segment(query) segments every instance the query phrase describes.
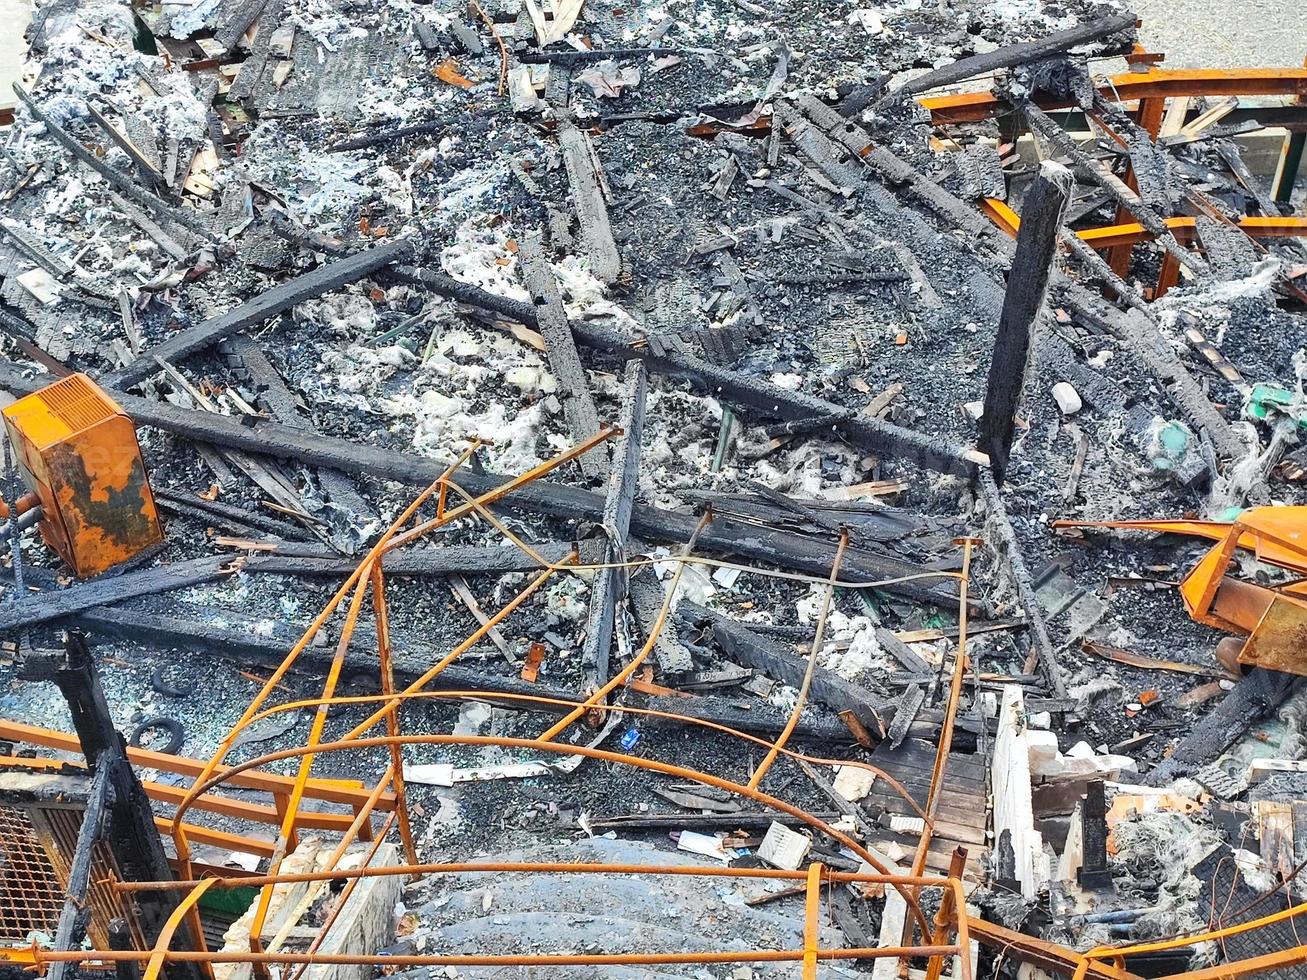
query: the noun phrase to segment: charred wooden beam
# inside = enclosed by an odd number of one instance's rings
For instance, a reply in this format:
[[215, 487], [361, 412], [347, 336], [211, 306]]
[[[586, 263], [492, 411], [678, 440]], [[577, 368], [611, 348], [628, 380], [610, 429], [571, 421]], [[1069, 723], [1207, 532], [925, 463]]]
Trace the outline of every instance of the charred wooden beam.
[[1077, 876], [1080, 886], [1090, 889], [1111, 889], [1112, 877], [1108, 861], [1106, 805], [1103, 779], [1089, 781], [1087, 794], [1081, 808], [1083, 862]]
[[[69, 620], [92, 632], [148, 645], [163, 650], [205, 650], [248, 668], [251, 664], [272, 668], [281, 664], [299, 632], [285, 627], [271, 637], [255, 630], [213, 625], [208, 621], [125, 608], [97, 608], [80, 612]], [[498, 698], [497, 693], [567, 701], [582, 700], [576, 692], [487, 673], [485, 669], [452, 664], [428, 684], [431, 691], [467, 691], [469, 699], [498, 703], [515, 710], [534, 710], [563, 714], [571, 706]], [[646, 707], [706, 722], [725, 725], [762, 736], [774, 736], [784, 728], [786, 720], [778, 711], [737, 709], [721, 699], [705, 697], [691, 698], [666, 696], [649, 698]], [[395, 651], [394, 668], [397, 683], [405, 686], [424, 674], [438, 651], [403, 646]], [[849, 731], [834, 720], [820, 717], [804, 720], [794, 733], [797, 737], [849, 741]], [[331, 649], [308, 647], [297, 662], [300, 670], [321, 674], [329, 668], [333, 655]], [[347, 656], [346, 669], [352, 677], [376, 677], [376, 658]], [[685, 724], [672, 718], [656, 722], [665, 725]]]
[[[796, 688], [801, 685], [807, 666], [805, 659], [768, 638], [753, 632], [748, 626], [688, 601], [681, 601], [675, 614], [681, 622], [691, 627], [709, 630], [715, 642], [730, 659], [741, 665], [757, 669], [773, 679]], [[893, 714], [894, 702], [880, 697], [824, 668], [814, 666], [810, 687], [812, 697], [837, 713], [851, 711], [860, 723], [877, 738], [884, 737]]]
[[595, 276], [605, 283], [614, 283], [621, 276], [621, 260], [612, 232], [607, 208], [588, 138], [570, 119], [564, 118], [559, 121], [557, 134], [580, 225], [581, 238]]
[[1060, 165], [1047, 160], [1026, 194], [1016, 248], [998, 327], [989, 373], [980, 433], [980, 448], [988, 454], [995, 483], [1001, 487], [1007, 469], [1015, 428], [1015, 416], [1023, 395], [1028, 361], [1034, 346], [1036, 325], [1044, 304], [1051, 268], [1055, 261], [1059, 234], [1073, 185], [1072, 174]]
[[[366, 473], [424, 489], [441, 476], [444, 467], [436, 460], [294, 429], [266, 419], [253, 420], [248, 425], [237, 419], [148, 400], [116, 390], [111, 396], [139, 424], [154, 426], [196, 441], [357, 473]], [[700, 546], [711, 553], [726, 554], [819, 576], [829, 576], [837, 545], [831, 541], [719, 518], [711, 522], [700, 537]], [[604, 497], [584, 489], [538, 480], [513, 492], [510, 506], [556, 517], [597, 521], [603, 519]], [[687, 542], [698, 522], [695, 516], [637, 503], [632, 513], [631, 532], [645, 541]], [[848, 578], [864, 581], [894, 579], [921, 574], [921, 566], [868, 549], [848, 550], [843, 569]], [[952, 584], [930, 585], [920, 580], [886, 583], [885, 590], [948, 608], [956, 605], [957, 590]], [[0, 361], [0, 388], [25, 395], [45, 385], [40, 378], [26, 377], [12, 365]], [[464, 469], [457, 474], [457, 482], [471, 493], [484, 493], [507, 482], [503, 476]], [[766, 398], [769, 389], [782, 390], [768, 385], [755, 397]], [[622, 341], [613, 340], [619, 353], [628, 349]], [[800, 397], [824, 406], [818, 398]]]
[[[716, 397], [756, 417], [830, 422], [832, 430], [850, 441], [874, 451], [906, 458], [927, 468], [952, 475], [969, 476], [986, 461], [981, 454], [944, 438], [928, 436], [891, 423], [868, 418], [834, 403], [729, 370], [684, 352], [664, 347], [655, 352], [652, 345], [628, 339], [593, 323], [571, 322], [577, 344], [624, 361], [636, 358], [644, 361], [651, 373], [683, 378], [712, 393]], [[400, 267], [391, 272], [395, 278], [421, 285], [438, 294], [500, 314], [531, 327], [539, 326], [535, 309], [531, 305], [501, 297], [437, 272]], [[994, 229], [964, 206], [983, 228]]]
[[[102, 764], [96, 768], [83, 812], [72, 862], [68, 870], [65, 902], [57, 924], [53, 947], [58, 952], [81, 948], [90, 914], [86, 899], [95, 847], [100, 838], [105, 825], [112, 787], [109, 781], [110, 767]], [[52, 980], [62, 980], [69, 970], [76, 970], [76, 964], [70, 961], [60, 961], [51, 965], [48, 977]]]
[[0, 606], [0, 630], [17, 630], [60, 619], [83, 610], [143, 595], [156, 594], [213, 581], [231, 574], [235, 569], [231, 556], [207, 556], [202, 558], [99, 578], [64, 588], [20, 596]]
[[[520, 256], [523, 264], [525, 284], [535, 304], [538, 328], [544, 339], [546, 356], [552, 373], [559, 381], [563, 413], [574, 442], [580, 445], [601, 431], [598, 414], [586, 371], [581, 362], [553, 270], [543, 256], [540, 235], [534, 232], [523, 236], [520, 246]], [[607, 447], [601, 446], [579, 458], [580, 467], [589, 479], [598, 479], [608, 471]]]
[[637, 486], [644, 421], [647, 378], [642, 362], [632, 361], [626, 371], [626, 393], [621, 422], [623, 434], [617, 448], [608, 485], [603, 514], [603, 529], [606, 539], [603, 548], [603, 563], [608, 566], [597, 571], [592, 591], [582, 661], [596, 688], [607, 682], [617, 605], [626, 598], [628, 571], [620, 565], [628, 559], [627, 542]]
[[444, 132], [450, 128], [448, 120], [433, 121], [417, 123], [386, 129], [376, 130], [334, 143], [327, 147], [327, 152], [356, 151], [413, 135]]
[[312, 539], [312, 535], [302, 528], [269, 517], [261, 513], [218, 501], [209, 501], [191, 494], [181, 494], [165, 488], [153, 487], [152, 493], [159, 508], [206, 522], [235, 534], [264, 533], [288, 540], [302, 541]]
[[139, 382], [157, 371], [159, 359], [174, 363], [244, 329], [258, 325], [304, 301], [358, 280], [412, 254], [414, 243], [409, 239], [397, 239], [321, 266], [290, 281], [280, 284], [233, 309], [175, 334], [123, 367], [105, 376], [102, 383], [111, 387], [127, 387]]
[[1057, 152], [1070, 158], [1077, 171], [1103, 189], [1145, 227], [1171, 256], [1201, 277], [1210, 276], [1211, 271], [1207, 263], [1195, 253], [1181, 245], [1160, 215], [1123, 181], [1110, 171], [1107, 167], [1080, 148], [1062, 128], [1031, 101], [1022, 107], [1033, 131], [1052, 145]]
[[[388, 577], [488, 574], [494, 575], [537, 570], [541, 567], [533, 557], [515, 547], [458, 545], [430, 548], [401, 550], [387, 554], [381, 559], [381, 566]], [[249, 573], [343, 577], [357, 570], [358, 560], [319, 552], [315, 554], [260, 553], [243, 559], [240, 570]], [[548, 562], [562, 562], [574, 551], [573, 544], [565, 542], [546, 542], [532, 545], [533, 550]], [[586, 560], [602, 558], [600, 553], [593, 553]]]
[[[1243, 455], [1243, 443], [1228, 422], [1222, 417], [1161, 335], [1141, 298], [1112, 274], [1114, 288], [1137, 310], [1125, 313], [1057, 270], [1051, 280], [1059, 298], [1072, 312], [1125, 342], [1193, 426], [1208, 429], [1219, 455], [1227, 460]], [[936, 241], [938, 232], [912, 211], [900, 207], [888, 188], [910, 195], [950, 227], [963, 230], [974, 247], [987, 246], [1005, 270], [1011, 267], [1016, 246], [974, 209], [885, 148], [873, 145], [865, 131], [848, 122], [819, 100], [805, 95], [797, 103], [835, 139], [854, 151], [885, 184], [885, 189], [864, 183], [863, 190], [879, 207], [903, 215], [905, 231], [923, 241]], [[1067, 355], [1067, 346], [1050, 328], [1040, 342], [1039, 361], [1057, 362], [1065, 369], [1076, 369], [1078, 387], [1094, 375]], [[1002, 301], [1002, 291], [989, 275], [972, 277], [978, 297], [997, 311]], [[1072, 253], [1083, 260], [1096, 275], [1106, 263], [1085, 254], [1092, 251], [1073, 235]]]
[[1143, 782], [1150, 786], [1165, 786], [1203, 766], [1214, 761], [1243, 736], [1250, 726], [1269, 716], [1292, 695], [1307, 686], [1307, 678], [1255, 668], [1238, 680], [1233, 688], [1214, 709], [1192, 726], [1165, 760], [1145, 775]]
[[990, 473], [985, 471], [978, 476], [977, 482], [998, 542], [997, 548], [1007, 560], [1011, 580], [1030, 628], [1035, 656], [1050, 688], [1056, 697], [1066, 697], [1065, 681], [1052, 644], [1016, 534], [1008, 519], [999, 489]]
[[[285, 425], [311, 429], [312, 424], [304, 407], [271, 362], [258, 342], [244, 335], [239, 335], [221, 343], [219, 347], [227, 356], [229, 365], [245, 378], [256, 393], [259, 406]], [[346, 511], [352, 520], [357, 519], [365, 524], [378, 518], [371, 505], [360, 495], [349, 477], [333, 469], [318, 469], [315, 475], [332, 506]]]
[[1067, 51], [1076, 46], [1105, 39], [1114, 34], [1130, 31], [1135, 27], [1136, 15], [1128, 12], [1123, 14], [1088, 22], [1050, 35], [1042, 39], [1005, 46], [992, 51], [960, 59], [942, 67], [913, 78], [891, 92], [887, 99], [899, 99], [1003, 69], [1039, 61]]
[[[117, 871], [124, 881], [146, 881], [173, 880], [173, 875], [155, 825], [150, 801], [126, 756], [126, 742], [115, 727], [87, 644], [79, 634], [69, 632], [62, 657], [29, 657], [23, 664], [21, 675], [24, 679], [54, 681], [67, 702], [74, 727], [89, 768], [99, 777], [102, 770], [107, 784], [107, 843], [114, 857]], [[137, 918], [146, 941], [154, 944], [177, 904], [179, 893], [169, 890], [153, 890], [136, 894]], [[170, 966], [169, 977], [203, 980], [198, 964], [181, 963]], [[175, 948], [196, 948], [188, 922], [181, 922], [172, 941]]]
[[88, 102], [87, 109], [92, 119], [132, 161], [142, 179], [153, 189], [157, 189], [162, 183], [162, 175], [156, 162], [151, 159], [147, 151], [135, 143], [128, 134], [118, 128], [93, 105]]

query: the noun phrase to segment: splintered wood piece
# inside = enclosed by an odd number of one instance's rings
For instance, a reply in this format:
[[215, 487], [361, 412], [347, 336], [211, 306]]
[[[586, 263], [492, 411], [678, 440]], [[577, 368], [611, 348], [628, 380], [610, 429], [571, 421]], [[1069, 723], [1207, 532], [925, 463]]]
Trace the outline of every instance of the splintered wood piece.
[[[554, 272], [542, 255], [540, 234], [533, 232], [524, 236], [520, 244], [520, 253], [526, 285], [535, 302], [539, 328], [544, 339], [550, 369], [559, 382], [564, 414], [573, 438], [578, 444], [599, 433], [600, 425], [597, 410], [586, 373], [577, 350]], [[600, 446], [580, 457], [579, 462], [587, 477], [600, 479], [608, 470], [608, 455], [605, 447]]]
[[621, 276], [621, 261], [613, 235], [599, 177], [596, 171], [590, 147], [582, 132], [568, 119], [560, 119], [557, 133], [580, 226], [581, 239], [590, 260], [592, 273], [604, 283], [612, 283]]
[[476, 84], [460, 73], [458, 63], [453, 59], [446, 59], [433, 70], [433, 74], [442, 82], [466, 89], [472, 88]]

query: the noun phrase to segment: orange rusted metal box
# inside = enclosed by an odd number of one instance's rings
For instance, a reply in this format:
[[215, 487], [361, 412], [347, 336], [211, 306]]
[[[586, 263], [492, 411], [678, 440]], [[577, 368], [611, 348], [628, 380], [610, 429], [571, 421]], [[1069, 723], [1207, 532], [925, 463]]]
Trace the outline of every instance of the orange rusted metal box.
[[85, 374], [74, 374], [23, 398], [3, 410], [5, 428], [14, 448], [25, 481], [44, 509], [40, 527], [44, 540], [82, 578], [100, 573], [162, 540], [163, 534], [131, 419]]

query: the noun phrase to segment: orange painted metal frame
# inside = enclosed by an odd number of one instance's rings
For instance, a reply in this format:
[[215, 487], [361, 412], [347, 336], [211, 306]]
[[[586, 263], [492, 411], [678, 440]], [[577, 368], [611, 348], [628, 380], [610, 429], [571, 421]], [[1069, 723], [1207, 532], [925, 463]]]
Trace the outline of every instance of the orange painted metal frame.
[[1190, 617], [1202, 624], [1248, 636], [1238, 658], [1244, 664], [1307, 676], [1307, 578], [1272, 587], [1226, 576], [1239, 549], [1253, 552], [1259, 560], [1307, 577], [1307, 506], [1250, 508], [1230, 522], [1176, 520], [1095, 522], [1053, 521], [1054, 528], [1099, 527], [1175, 533], [1212, 539], [1216, 543], [1183, 579], [1178, 587]]
[[[1110, 77], [1099, 89], [1105, 97], [1120, 102], [1177, 96], [1272, 96], [1297, 97], [1307, 96], [1307, 68], [1248, 68], [1244, 69], [1155, 69], [1145, 72], [1129, 72]], [[933, 122], [938, 125], [980, 121], [1007, 110], [1007, 105], [987, 90], [918, 98], [918, 102], [931, 112]], [[1073, 108], [1069, 102], [1050, 99], [1036, 99], [1040, 107], [1049, 110]]]
[[[1274, 238], [1307, 237], [1307, 215], [1274, 216], [1246, 216], [1238, 221], [1238, 225], [1254, 238]], [[1095, 249], [1106, 249], [1150, 240], [1154, 237], [1141, 224], [1132, 222], [1076, 231], [1077, 236]], [[984, 199], [981, 204], [982, 211], [1005, 233], [1014, 238], [1020, 226], [1020, 215], [999, 199]], [[1163, 219], [1165, 224], [1181, 242], [1192, 241], [1196, 234], [1196, 218], [1180, 216]]]

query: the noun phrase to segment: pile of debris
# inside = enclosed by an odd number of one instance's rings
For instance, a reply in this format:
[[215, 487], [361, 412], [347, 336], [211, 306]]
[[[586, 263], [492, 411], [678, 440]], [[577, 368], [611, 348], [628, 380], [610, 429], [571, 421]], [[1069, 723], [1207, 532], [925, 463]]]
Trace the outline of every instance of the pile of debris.
[[1304, 216], [1291, 213], [1307, 124], [1307, 70], [1172, 71], [1139, 44], [1135, 15], [1111, 2], [804, 3], [799, 0], [494, 0], [373, 5], [297, 0], [49, 0], [35, 6], [13, 110], [0, 112], [0, 363], [6, 454], [0, 739], [0, 956], [15, 966], [223, 976], [492, 973], [522, 965], [553, 975], [781, 975], [1032, 977], [1232, 976], [1294, 968], [1307, 862], [1307, 494]]

